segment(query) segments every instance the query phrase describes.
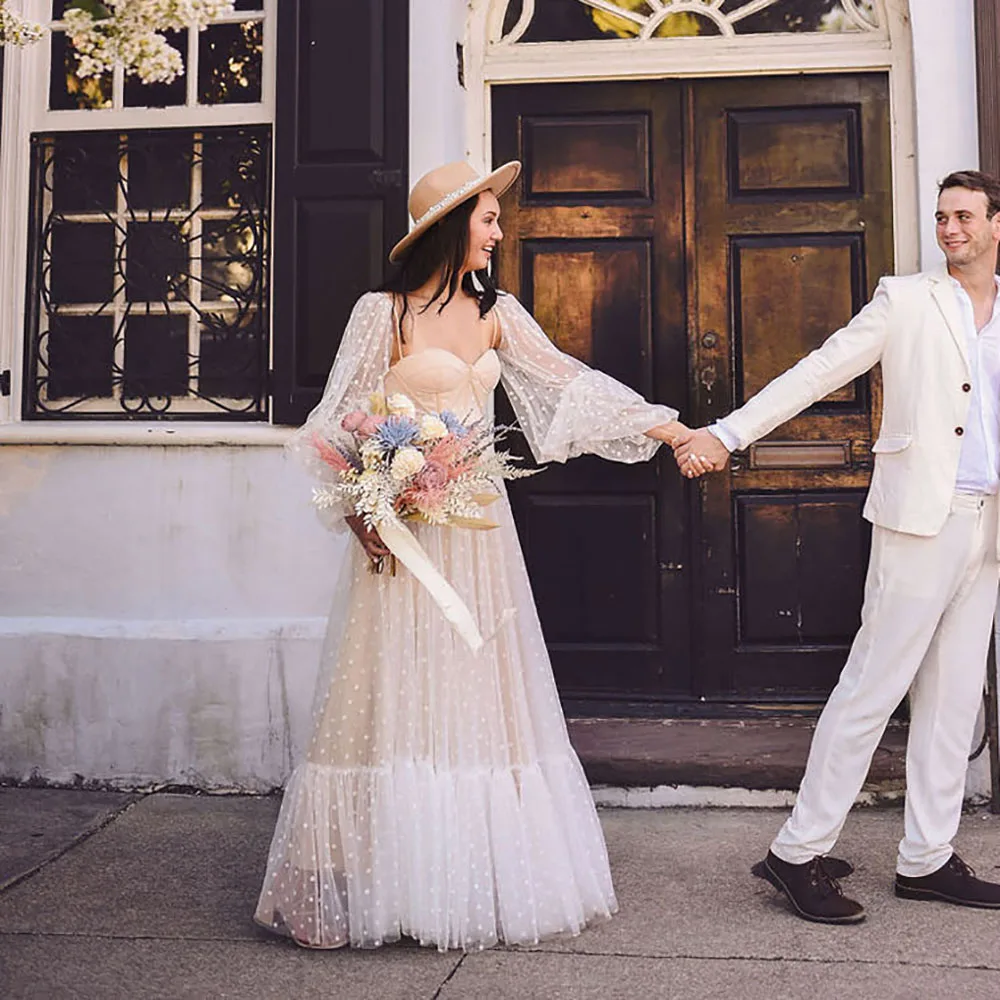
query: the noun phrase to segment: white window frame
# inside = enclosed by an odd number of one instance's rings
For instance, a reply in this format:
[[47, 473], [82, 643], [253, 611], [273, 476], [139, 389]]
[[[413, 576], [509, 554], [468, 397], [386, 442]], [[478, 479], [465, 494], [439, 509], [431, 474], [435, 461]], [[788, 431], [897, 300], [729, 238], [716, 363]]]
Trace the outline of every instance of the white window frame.
[[[289, 432], [262, 422], [228, 423], [221, 421], [129, 421], [118, 418], [81, 422], [38, 419], [22, 420], [23, 378], [30, 191], [30, 137], [34, 132], [187, 128], [274, 124], [275, 106], [277, 0], [264, 0], [263, 11], [237, 11], [221, 20], [234, 24], [257, 19], [264, 21], [262, 99], [260, 103], [205, 106], [194, 104], [197, 86], [197, 32], [189, 32], [186, 79], [188, 104], [182, 107], [48, 110], [51, 45], [48, 38], [24, 48], [4, 48], [3, 115], [0, 141], [0, 369], [11, 371], [11, 394], [0, 398], [0, 443], [62, 443], [277, 444], [285, 440]], [[20, 11], [28, 18], [57, 28], [60, 22], [50, 22], [51, 0], [22, 0]], [[113, 95], [119, 105], [124, 87], [124, 72], [117, 67], [113, 75]]]

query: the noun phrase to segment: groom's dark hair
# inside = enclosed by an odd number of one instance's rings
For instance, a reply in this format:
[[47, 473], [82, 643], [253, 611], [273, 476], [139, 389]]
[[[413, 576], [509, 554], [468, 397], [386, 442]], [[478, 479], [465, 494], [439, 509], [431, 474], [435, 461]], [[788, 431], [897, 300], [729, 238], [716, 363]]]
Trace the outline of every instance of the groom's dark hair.
[[992, 218], [1000, 209], [1000, 180], [988, 174], [975, 170], [966, 170], [951, 173], [940, 182], [938, 188], [938, 194], [949, 188], [961, 187], [973, 191], [983, 192], [988, 199], [987, 218]]

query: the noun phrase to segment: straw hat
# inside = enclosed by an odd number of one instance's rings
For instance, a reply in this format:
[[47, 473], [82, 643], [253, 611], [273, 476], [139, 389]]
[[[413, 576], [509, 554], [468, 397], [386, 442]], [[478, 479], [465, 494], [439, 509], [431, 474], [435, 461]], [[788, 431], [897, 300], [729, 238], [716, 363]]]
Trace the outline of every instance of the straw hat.
[[489, 189], [498, 197], [512, 185], [520, 173], [521, 163], [515, 160], [506, 163], [485, 176], [478, 174], [470, 164], [460, 161], [447, 164], [431, 170], [417, 181], [410, 193], [408, 206], [413, 225], [409, 233], [394, 246], [389, 255], [390, 262], [397, 262], [414, 243], [433, 225], [461, 203]]

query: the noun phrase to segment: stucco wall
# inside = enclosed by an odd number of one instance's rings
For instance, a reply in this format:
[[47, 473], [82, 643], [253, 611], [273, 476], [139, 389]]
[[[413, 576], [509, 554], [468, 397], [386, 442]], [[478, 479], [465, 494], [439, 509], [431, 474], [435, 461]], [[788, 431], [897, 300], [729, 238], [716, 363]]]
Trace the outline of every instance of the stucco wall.
[[0, 454], [0, 775], [25, 779], [33, 774], [67, 782], [77, 776], [126, 784], [172, 781], [208, 786], [271, 787], [286, 777], [293, 748], [304, 735], [326, 611], [344, 541], [327, 533], [309, 511], [307, 481], [277, 448], [191, 447], [6, 447]]

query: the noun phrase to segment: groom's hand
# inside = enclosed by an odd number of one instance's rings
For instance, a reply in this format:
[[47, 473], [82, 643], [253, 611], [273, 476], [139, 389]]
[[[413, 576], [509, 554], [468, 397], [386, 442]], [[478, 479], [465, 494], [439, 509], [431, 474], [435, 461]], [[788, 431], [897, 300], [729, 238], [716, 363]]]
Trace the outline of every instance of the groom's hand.
[[710, 471], [720, 471], [726, 467], [730, 453], [720, 440], [706, 428], [701, 428], [691, 432], [685, 439], [674, 446], [674, 455], [681, 473], [689, 478], [694, 478]]

